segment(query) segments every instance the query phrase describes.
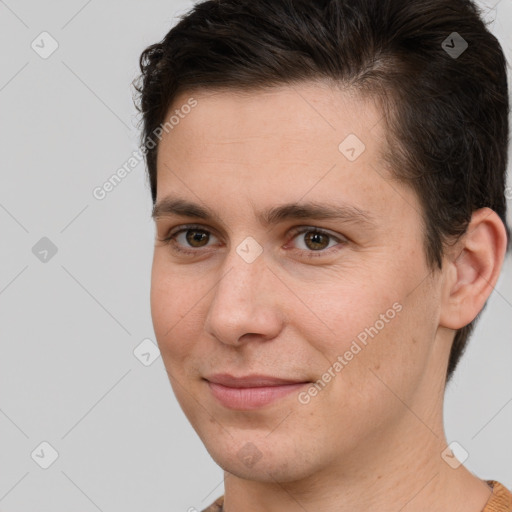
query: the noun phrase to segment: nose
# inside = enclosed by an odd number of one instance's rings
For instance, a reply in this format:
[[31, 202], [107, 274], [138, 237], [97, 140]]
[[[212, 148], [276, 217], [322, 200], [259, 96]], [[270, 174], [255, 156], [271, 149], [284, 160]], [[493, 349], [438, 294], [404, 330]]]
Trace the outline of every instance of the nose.
[[282, 286], [277, 278], [267, 266], [263, 252], [252, 262], [245, 261], [234, 249], [226, 258], [219, 279], [213, 290], [213, 297], [205, 321], [205, 329], [208, 334], [225, 344], [239, 345], [250, 340], [266, 341], [277, 337], [283, 326], [284, 318], [284, 313], [281, 300]]

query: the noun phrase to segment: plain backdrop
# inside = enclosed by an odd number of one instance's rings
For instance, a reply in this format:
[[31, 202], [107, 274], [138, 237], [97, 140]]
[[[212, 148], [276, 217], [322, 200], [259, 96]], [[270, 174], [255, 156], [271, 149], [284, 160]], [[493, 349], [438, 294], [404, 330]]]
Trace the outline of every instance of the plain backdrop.
[[[84, 0], [42, 1], [0, 0], [0, 157], [0, 229], [1, 237], [0, 294], [0, 510], [7, 512], [83, 512], [188, 511], [192, 506], [200, 510], [223, 493], [222, 472], [211, 459], [176, 402], [160, 357], [155, 352], [149, 297], [154, 228], [150, 218], [152, 204], [143, 162], [137, 165], [103, 200], [96, 199], [92, 191], [102, 184], [138, 150], [138, 116], [133, 104], [131, 83], [138, 73], [138, 58], [145, 47], [160, 40], [192, 3], [187, 1]], [[470, 453], [466, 465], [480, 477], [496, 479], [512, 488], [512, 335], [512, 271], [510, 257], [471, 341], [470, 346], [447, 392], [445, 411], [448, 440], [460, 443]], [[486, 3], [486, 17], [511, 61], [512, 55], [512, 0], [491, 0]]]

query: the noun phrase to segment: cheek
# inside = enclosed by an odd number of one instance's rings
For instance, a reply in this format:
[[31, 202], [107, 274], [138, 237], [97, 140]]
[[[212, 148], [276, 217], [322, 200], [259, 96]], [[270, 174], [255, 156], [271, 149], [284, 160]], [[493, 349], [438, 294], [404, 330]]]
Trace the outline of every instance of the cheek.
[[197, 350], [197, 343], [201, 336], [202, 323], [198, 317], [201, 313], [201, 298], [206, 292], [199, 293], [196, 287], [191, 285], [191, 278], [184, 278], [183, 274], [161, 261], [155, 256], [152, 271], [150, 296], [152, 320], [154, 330], [161, 355], [174, 395], [184, 413], [192, 425], [207, 423], [208, 419], [201, 416], [202, 409], [197, 407], [197, 401], [195, 397], [197, 390], [195, 380], [197, 376], [193, 373], [196, 366], [193, 355]]
[[169, 360], [175, 366], [184, 357], [199, 335], [191, 330], [200, 328], [200, 322], [194, 319], [197, 315], [200, 308], [200, 303], [201, 294], [195, 286], [191, 286], [189, 280], [184, 280], [177, 271], [172, 271], [155, 256], [152, 270], [150, 298], [152, 322], [158, 344], [166, 365]]
[[390, 306], [386, 301], [367, 314], [367, 323], [352, 339], [348, 346], [344, 343], [343, 367], [335, 381], [332, 394], [328, 399], [333, 401], [332, 406], [341, 402], [345, 411], [357, 411], [364, 417], [385, 419], [399, 413], [403, 408], [401, 400], [407, 403], [411, 403], [431, 360], [435, 328], [430, 312], [434, 305], [426, 297], [412, 296], [402, 297]]
[[400, 302], [400, 293], [375, 280], [360, 279], [356, 282], [350, 282], [339, 280], [315, 293], [304, 294], [304, 303], [308, 305], [308, 311], [303, 310], [295, 312], [295, 317], [303, 327], [307, 325], [303, 319], [307, 318], [311, 320], [302, 335], [317, 349], [334, 361], [338, 356], [352, 350], [352, 354], [347, 354], [348, 358], [355, 358], [355, 353], [359, 354], [374, 340], [385, 338], [392, 325], [397, 322], [402, 313], [403, 306]]
[[315, 369], [319, 377], [336, 381], [334, 387], [345, 390], [352, 389], [356, 395], [367, 393], [374, 397], [379, 395], [379, 389], [386, 393], [385, 387], [372, 372], [376, 373], [382, 380], [399, 389], [405, 388], [421, 375], [428, 360], [435, 332], [435, 299], [421, 286], [417, 287], [417, 279], [406, 268], [401, 272], [395, 271], [389, 266], [380, 273], [374, 273], [363, 278], [359, 275], [356, 282], [338, 280], [333, 286], [323, 287], [320, 294], [309, 293], [305, 301], [321, 321], [312, 322], [306, 327], [306, 322], [300, 321], [303, 328], [302, 336], [317, 353]]

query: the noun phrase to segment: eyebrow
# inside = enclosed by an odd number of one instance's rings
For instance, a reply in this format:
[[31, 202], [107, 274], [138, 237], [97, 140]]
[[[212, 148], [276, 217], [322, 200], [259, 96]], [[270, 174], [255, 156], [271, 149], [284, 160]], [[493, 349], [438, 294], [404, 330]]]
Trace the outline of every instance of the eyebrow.
[[[286, 220], [303, 219], [327, 220], [333, 219], [349, 223], [359, 224], [368, 227], [377, 227], [376, 219], [371, 213], [353, 205], [342, 204], [338, 205], [314, 202], [288, 203], [267, 209], [257, 214], [257, 218], [261, 225], [266, 226], [275, 225]], [[173, 216], [178, 216], [209, 220], [219, 218], [214, 211], [204, 206], [180, 198], [166, 197], [154, 205], [151, 217], [155, 220], [162, 217]]]

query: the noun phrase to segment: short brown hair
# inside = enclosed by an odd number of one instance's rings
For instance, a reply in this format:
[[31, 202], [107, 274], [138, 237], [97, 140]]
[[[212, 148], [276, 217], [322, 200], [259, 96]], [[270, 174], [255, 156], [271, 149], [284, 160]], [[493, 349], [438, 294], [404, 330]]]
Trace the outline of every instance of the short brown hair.
[[[441, 269], [445, 244], [454, 242], [465, 233], [473, 211], [487, 206], [499, 215], [507, 230], [507, 252], [510, 245], [510, 231], [507, 225], [505, 193], [509, 129], [509, 105], [505, 57], [498, 41], [487, 29], [475, 4], [469, 0], [208, 0], [196, 4], [167, 34], [161, 41], [146, 48], [140, 57], [141, 75], [133, 82], [139, 97], [137, 108], [142, 114], [143, 128], [141, 139], [145, 152], [153, 204], [156, 200], [157, 180], [156, 165], [158, 144], [150, 137], [163, 122], [178, 93], [195, 89], [224, 89], [253, 90], [306, 81], [324, 79], [352, 87], [381, 99], [389, 131], [387, 160], [395, 177], [415, 190], [422, 207], [425, 255], [431, 270]], [[456, 331], [447, 368], [447, 380], [451, 377], [483, 308], [473, 322]], [[454, 54], [455, 41], [460, 47], [469, 46], [459, 55]]]

